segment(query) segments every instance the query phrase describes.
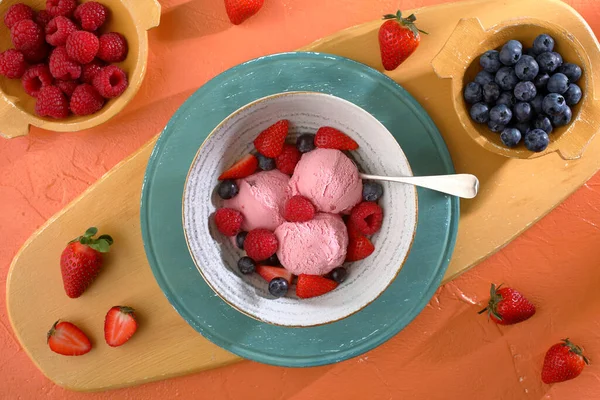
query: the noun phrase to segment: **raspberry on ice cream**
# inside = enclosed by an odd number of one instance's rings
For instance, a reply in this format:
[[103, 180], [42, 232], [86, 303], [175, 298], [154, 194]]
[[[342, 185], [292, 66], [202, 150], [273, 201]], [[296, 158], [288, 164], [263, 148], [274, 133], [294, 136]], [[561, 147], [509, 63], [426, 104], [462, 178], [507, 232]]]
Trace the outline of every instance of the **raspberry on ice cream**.
[[341, 150], [318, 148], [310, 152], [303, 154], [290, 180], [290, 185], [293, 195], [299, 194], [311, 200], [318, 211], [332, 213], [346, 213], [362, 200], [362, 181], [355, 165]]
[[242, 230], [249, 231], [259, 228], [263, 228], [271, 230], [275, 230], [281, 223], [285, 222], [283, 215], [285, 204], [290, 197], [288, 186], [289, 177], [277, 170], [259, 172], [236, 182], [239, 188], [239, 193], [231, 199], [224, 202], [224, 207], [235, 209], [241, 212], [244, 217], [244, 221], [242, 225]]
[[279, 243], [277, 256], [286, 269], [296, 275], [304, 274], [313, 275], [325, 275], [335, 268], [340, 266], [345, 260], [349, 240], [347, 229], [342, 219], [338, 215], [319, 213], [312, 220], [305, 222], [285, 222], [274, 231]]

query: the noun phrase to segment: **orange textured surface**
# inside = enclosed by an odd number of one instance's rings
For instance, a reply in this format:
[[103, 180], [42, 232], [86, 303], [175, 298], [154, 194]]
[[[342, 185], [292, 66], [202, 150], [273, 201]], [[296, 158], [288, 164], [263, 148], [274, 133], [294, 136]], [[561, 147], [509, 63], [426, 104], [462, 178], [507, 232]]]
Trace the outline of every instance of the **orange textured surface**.
[[[308, 369], [287, 369], [246, 362], [189, 376], [106, 393], [80, 394], [67, 391], [48, 381], [27, 357], [12, 334], [4, 306], [0, 308], [0, 397], [25, 399], [134, 398], [313, 399], [324, 398], [373, 399], [411, 398], [418, 399], [600, 399], [600, 373], [594, 362], [600, 355], [600, 299], [595, 288], [600, 278], [598, 243], [600, 239], [600, 173], [559, 207], [493, 257], [439, 290], [428, 306], [410, 326], [383, 346], [358, 358], [335, 365]], [[32, 232], [112, 167], [161, 130], [177, 107], [199, 86], [223, 70], [251, 58], [265, 54], [294, 49], [346, 27], [372, 20], [399, 7], [405, 9], [442, 3], [444, 0], [267, 0], [261, 13], [236, 28], [228, 22], [221, 0], [164, 0], [161, 26], [150, 33], [150, 54], [148, 75], [137, 97], [117, 118], [99, 128], [74, 134], [59, 134], [33, 129], [29, 137], [0, 141], [0, 236], [4, 240], [0, 252], [0, 302], [4, 302], [5, 281], [10, 261]], [[532, 320], [512, 327], [499, 327], [476, 314], [479, 303], [486, 300], [490, 282], [506, 283], [523, 291], [539, 308]], [[545, 349], [567, 336], [584, 347], [592, 362], [576, 380], [552, 386], [542, 384], [539, 378]], [[596, 32], [600, 35], [600, 3], [596, 0], [569, 0]]]

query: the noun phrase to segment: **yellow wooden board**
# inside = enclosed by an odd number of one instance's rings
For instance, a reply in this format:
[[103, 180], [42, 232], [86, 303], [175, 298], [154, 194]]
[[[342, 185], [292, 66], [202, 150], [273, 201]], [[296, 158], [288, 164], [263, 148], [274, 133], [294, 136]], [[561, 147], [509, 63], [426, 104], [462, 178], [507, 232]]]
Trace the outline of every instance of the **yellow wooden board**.
[[[153, 139], [132, 156], [114, 168], [31, 237], [13, 261], [7, 283], [7, 304], [12, 325], [23, 347], [43, 373], [59, 385], [78, 390], [100, 390], [143, 383], [225, 365], [240, 359], [207, 342], [174, 311], [155, 282], [144, 253], [139, 222], [139, 202], [144, 171], [154, 143]], [[449, 281], [499, 249], [556, 206], [600, 168], [600, 138], [593, 139], [581, 160], [565, 162], [556, 153], [533, 160], [513, 160], [492, 154], [473, 142], [462, 129], [451, 104], [450, 81], [438, 79], [430, 65], [461, 18], [477, 16], [486, 28], [512, 17], [530, 15], [560, 24], [577, 38], [588, 51], [593, 65], [600, 66], [598, 43], [582, 18], [566, 5], [557, 0], [513, 0], [507, 1], [479, 0], [417, 10], [421, 29], [436, 32], [424, 38], [421, 47], [402, 67], [389, 75], [407, 89], [425, 108], [438, 126], [450, 150], [457, 171], [477, 174], [481, 181], [481, 192], [476, 200], [462, 202], [457, 245], [445, 279]], [[49, 351], [43, 334], [57, 318], [66, 316], [100, 342], [104, 316], [109, 308], [117, 303], [129, 305], [140, 310], [140, 330], [126, 346], [112, 350], [101, 343], [85, 357], [61, 357]], [[63, 291], [58, 260], [65, 241], [81, 234], [91, 214], [102, 232], [110, 232], [119, 244], [110, 253], [106, 268], [84, 296], [75, 301], [68, 299]], [[380, 20], [337, 33], [302, 49], [342, 55], [381, 69], [378, 52], [377, 31]]]

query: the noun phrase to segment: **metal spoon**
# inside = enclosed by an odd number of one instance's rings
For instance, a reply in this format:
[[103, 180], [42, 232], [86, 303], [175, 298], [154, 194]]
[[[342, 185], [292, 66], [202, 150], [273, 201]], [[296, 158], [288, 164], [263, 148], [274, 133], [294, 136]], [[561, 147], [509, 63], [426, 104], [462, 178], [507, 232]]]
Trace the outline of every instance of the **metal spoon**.
[[458, 174], [450, 175], [403, 177], [393, 177], [364, 174], [360, 174], [362, 179], [371, 180], [389, 181], [413, 185], [464, 198], [469, 199], [473, 198], [477, 195], [479, 187], [479, 182], [476, 176], [469, 174]]

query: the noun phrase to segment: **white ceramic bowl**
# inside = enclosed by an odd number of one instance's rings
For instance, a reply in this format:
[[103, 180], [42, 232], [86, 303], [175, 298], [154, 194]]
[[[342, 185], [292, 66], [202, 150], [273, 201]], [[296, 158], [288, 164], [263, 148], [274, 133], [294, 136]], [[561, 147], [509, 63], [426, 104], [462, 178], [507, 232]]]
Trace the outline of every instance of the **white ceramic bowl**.
[[375, 252], [365, 260], [346, 264], [349, 278], [336, 289], [322, 296], [310, 299], [297, 299], [294, 285], [285, 298], [274, 299], [268, 292], [268, 284], [258, 274], [242, 275], [237, 268], [237, 260], [244, 254], [232, 242], [217, 231], [212, 215], [223, 204], [216, 192], [219, 174], [253, 149], [253, 140], [260, 132], [280, 119], [290, 120], [290, 141], [304, 133], [315, 133], [320, 126], [331, 126], [345, 132], [358, 142], [360, 148], [350, 153], [362, 171], [370, 174], [405, 176], [412, 175], [407, 159], [393, 136], [377, 119], [356, 105], [331, 95], [309, 92], [291, 92], [278, 94], [260, 99], [241, 108], [225, 119], [208, 137], [200, 148], [190, 168], [183, 194], [183, 226], [190, 253], [198, 269], [208, 284], [225, 302], [246, 315], [265, 322], [282, 326], [303, 327], [325, 324], [345, 318], [361, 310], [378, 297], [396, 277], [407, 257], [415, 235], [417, 219], [417, 192], [413, 186], [384, 182], [384, 194], [380, 202], [384, 212], [383, 228], [371, 238], [375, 246]]

